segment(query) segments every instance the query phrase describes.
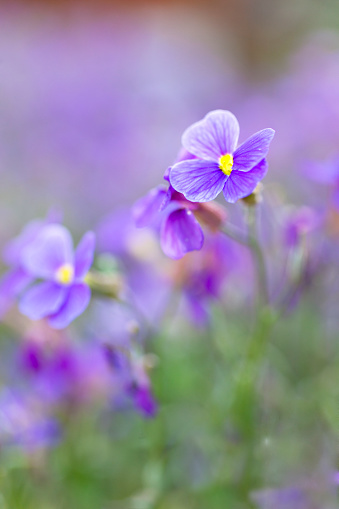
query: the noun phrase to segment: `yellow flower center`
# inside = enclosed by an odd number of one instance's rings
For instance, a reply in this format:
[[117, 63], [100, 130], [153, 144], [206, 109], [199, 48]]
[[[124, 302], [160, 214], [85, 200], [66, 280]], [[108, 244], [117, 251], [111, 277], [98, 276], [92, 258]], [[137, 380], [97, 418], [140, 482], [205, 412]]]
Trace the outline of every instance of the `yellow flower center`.
[[222, 156], [221, 156], [219, 160], [219, 167], [225, 175], [229, 176], [231, 174], [233, 165], [233, 156], [230, 154], [226, 154]]
[[56, 274], [56, 278], [59, 283], [67, 285], [73, 281], [74, 273], [74, 269], [72, 265], [68, 264], [64, 264], [58, 269]]

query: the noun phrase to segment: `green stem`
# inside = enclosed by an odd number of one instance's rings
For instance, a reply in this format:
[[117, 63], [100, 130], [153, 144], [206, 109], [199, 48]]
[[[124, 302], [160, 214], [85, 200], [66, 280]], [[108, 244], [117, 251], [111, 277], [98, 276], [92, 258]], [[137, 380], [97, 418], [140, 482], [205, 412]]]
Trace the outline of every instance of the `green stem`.
[[248, 206], [247, 209], [248, 241], [248, 245], [252, 253], [254, 263], [256, 267], [257, 284], [258, 294], [258, 301], [259, 307], [265, 306], [269, 304], [268, 290], [266, 266], [264, 255], [262, 250], [260, 244], [257, 239], [257, 228], [256, 221], [257, 211], [254, 206]]
[[233, 240], [249, 248], [252, 253], [253, 260], [256, 268], [256, 272], [258, 293], [258, 300], [261, 305], [267, 305], [269, 300], [268, 298], [267, 281], [266, 268], [264, 256], [260, 245], [257, 239], [256, 222], [256, 212], [255, 207], [249, 205], [247, 212], [247, 217], [248, 233], [246, 237], [238, 228], [231, 224], [223, 225], [220, 229], [220, 231]]
[[230, 225], [226, 225], [222, 228], [222, 232], [234, 240], [248, 247], [251, 252], [256, 274], [257, 286], [257, 318], [253, 333], [248, 343], [246, 352], [235, 383], [233, 404], [231, 408], [231, 414], [233, 423], [241, 441], [245, 455], [241, 479], [239, 479], [238, 486], [242, 493], [248, 493], [255, 488], [257, 482], [259, 469], [255, 462], [255, 450], [258, 440], [258, 401], [256, 386], [271, 330], [278, 316], [269, 306], [269, 302], [266, 265], [264, 255], [257, 237], [256, 212], [255, 206], [248, 206], [246, 219], [248, 229], [247, 236]]
[[256, 386], [265, 352], [272, 328], [278, 316], [268, 307], [264, 307], [259, 313], [257, 323], [252, 336], [249, 341], [246, 353], [238, 374], [234, 390], [234, 397], [232, 409], [232, 415], [234, 424], [241, 440], [246, 451], [246, 456], [243, 469], [242, 478], [239, 482], [239, 487], [243, 491], [248, 492], [255, 487], [259, 471], [258, 465], [255, 464], [255, 450], [258, 440], [258, 421], [260, 417], [258, 410], [259, 405], [256, 390]]

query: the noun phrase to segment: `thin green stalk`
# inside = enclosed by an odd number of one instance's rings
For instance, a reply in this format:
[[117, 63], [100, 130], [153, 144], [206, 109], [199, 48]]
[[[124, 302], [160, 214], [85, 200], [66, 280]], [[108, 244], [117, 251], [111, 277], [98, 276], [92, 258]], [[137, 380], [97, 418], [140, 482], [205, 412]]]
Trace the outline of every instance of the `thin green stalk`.
[[262, 249], [258, 240], [256, 219], [257, 213], [256, 207], [252, 206], [247, 206], [247, 213], [248, 239], [248, 245], [252, 253], [253, 259], [256, 269], [258, 297], [258, 302], [260, 307], [267, 305], [269, 302], [267, 276], [266, 265], [264, 255]]
[[234, 240], [248, 247], [251, 252], [256, 274], [257, 290], [256, 322], [253, 333], [248, 343], [246, 352], [235, 383], [233, 404], [231, 408], [231, 414], [232, 420], [243, 446], [245, 453], [243, 470], [238, 485], [240, 492], [248, 494], [256, 485], [259, 469], [255, 462], [255, 449], [257, 445], [258, 433], [259, 404], [256, 389], [256, 385], [272, 327], [278, 315], [270, 308], [268, 290], [266, 265], [263, 252], [257, 237], [256, 215], [257, 215], [256, 207], [248, 205], [246, 218], [248, 227], [247, 236], [229, 225], [223, 227], [222, 232]]

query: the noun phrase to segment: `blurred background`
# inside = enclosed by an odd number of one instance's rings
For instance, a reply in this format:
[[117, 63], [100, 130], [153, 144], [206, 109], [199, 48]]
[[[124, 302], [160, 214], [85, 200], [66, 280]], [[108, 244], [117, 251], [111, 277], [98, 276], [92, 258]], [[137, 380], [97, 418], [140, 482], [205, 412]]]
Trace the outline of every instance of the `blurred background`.
[[[47, 0], [19, 2], [2, 0], [0, 7], [0, 241], [2, 246], [31, 219], [45, 216], [51, 209], [63, 212], [65, 224], [78, 236], [87, 229], [95, 229], [105, 216], [126, 207], [162, 181], [164, 171], [176, 158], [183, 130], [213, 109], [228, 109], [239, 118], [241, 143], [255, 131], [271, 126], [277, 132], [269, 156], [270, 170], [264, 186], [274, 194], [273, 203], [313, 206], [322, 213], [328, 202], [328, 189], [304, 178], [308, 160], [328, 161], [339, 153], [339, 3], [334, 0], [260, 0], [96, 1]], [[236, 292], [231, 294], [229, 311], [214, 310], [212, 327], [196, 331], [186, 322], [174, 325], [170, 318], [145, 349], [161, 359], [151, 378], [160, 410], [154, 421], [117, 412], [113, 418], [100, 415], [100, 429], [94, 412], [85, 406], [75, 412], [67, 406], [65, 436], [46, 461], [45, 451], [31, 456], [5, 451], [0, 461], [0, 508], [11, 509], [216, 509], [230, 507], [237, 509], [312, 509], [337, 507], [331, 481], [337, 466], [339, 354], [337, 344], [338, 316], [338, 275], [334, 269], [292, 316], [277, 328], [269, 355], [273, 367], [263, 379], [264, 393], [259, 445], [256, 454], [260, 461], [261, 479], [251, 490], [253, 502], [248, 502], [248, 487], [233, 483], [243, 466], [245, 452], [226, 418], [234, 376], [233, 368], [241, 360], [248, 331], [243, 319], [242, 301]], [[94, 315], [85, 333], [100, 336], [104, 315]], [[7, 359], [14, 355], [9, 342], [4, 341], [3, 371], [8, 375]], [[339, 223], [337, 209], [330, 226], [337, 234]], [[276, 487], [291, 486], [286, 492], [276, 496]], [[12, 340], [13, 333], [3, 332], [6, 339]]]
[[62, 209], [73, 227], [94, 226], [100, 216], [121, 205], [129, 204], [152, 186], [160, 182], [164, 171], [176, 158], [182, 130], [214, 108], [230, 109], [240, 119], [242, 142], [250, 133], [265, 127], [274, 127], [278, 132], [271, 156], [272, 174], [280, 171], [296, 198], [298, 190], [294, 184], [299, 162], [306, 156], [326, 157], [337, 148], [339, 135], [339, 77], [337, 21], [337, 5], [336, 1], [288, 0], [282, 2], [263, 0], [213, 0], [209, 2], [154, 2], [67, 1], [1, 2], [0, 68], [0, 151], [2, 235], [6, 236], [6, 227], [18, 226], [27, 216], [27, 202], [33, 218], [52, 206]]

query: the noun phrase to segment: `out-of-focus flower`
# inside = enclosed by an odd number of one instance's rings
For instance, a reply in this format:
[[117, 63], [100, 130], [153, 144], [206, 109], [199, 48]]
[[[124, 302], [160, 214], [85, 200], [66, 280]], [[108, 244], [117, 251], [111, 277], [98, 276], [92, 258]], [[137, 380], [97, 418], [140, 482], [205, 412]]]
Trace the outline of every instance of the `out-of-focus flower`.
[[123, 409], [128, 401], [132, 400], [136, 409], [145, 417], [154, 417], [157, 412], [157, 404], [153, 394], [151, 384], [147, 372], [147, 356], [133, 356], [133, 354], [128, 356], [122, 350], [118, 350], [108, 344], [106, 346], [106, 354], [116, 381], [121, 390], [115, 397], [114, 403], [120, 405]]
[[3, 256], [5, 263], [11, 267], [9, 271], [3, 275], [0, 281], [0, 317], [4, 315], [23, 290], [33, 281], [34, 277], [27, 272], [22, 262], [22, 253], [37, 237], [45, 226], [49, 224], [58, 223], [59, 219], [58, 214], [51, 213], [45, 220], [35, 220], [27, 224], [23, 231], [6, 246], [4, 250]]
[[335, 208], [339, 211], [339, 158], [338, 156], [329, 160], [321, 162], [317, 161], [310, 161], [303, 164], [302, 169], [303, 173], [311, 179], [316, 182], [324, 185], [328, 185], [332, 191], [332, 203]]
[[321, 224], [321, 218], [319, 214], [314, 210], [309, 207], [301, 207], [289, 213], [286, 219], [284, 227], [284, 238], [285, 244], [289, 247], [293, 247], [297, 246], [303, 236], [312, 231]]
[[21, 262], [25, 272], [35, 279], [44, 280], [33, 286], [23, 293], [19, 305], [20, 311], [31, 319], [36, 320], [47, 317], [50, 325], [57, 329], [65, 327], [84, 311], [90, 300], [91, 290], [84, 280], [93, 260], [95, 240], [94, 234], [90, 232], [84, 235], [74, 253], [72, 239], [68, 230], [63, 226], [54, 224], [46, 226], [22, 252]]
[[286, 488], [273, 490], [264, 490], [253, 494], [252, 498], [256, 503], [258, 508], [263, 509], [310, 509], [315, 506], [312, 504], [309, 496], [303, 489], [296, 487], [290, 487]]
[[3, 389], [0, 395], [0, 442], [2, 446], [18, 446], [28, 451], [52, 445], [59, 439], [59, 428], [57, 422], [45, 412], [45, 406], [40, 403], [32, 394], [23, 393], [10, 389]]
[[202, 120], [189, 127], [184, 133], [182, 139], [183, 147], [198, 158], [179, 162], [172, 167], [170, 173], [170, 181], [173, 188], [181, 193], [189, 200], [193, 202], [204, 202], [213, 200], [222, 190], [226, 201], [233, 203], [252, 193], [259, 181], [263, 179], [267, 171], [267, 163], [265, 159], [272, 139], [274, 135], [274, 130], [268, 128], [258, 132], [246, 140], [243, 144], [236, 148], [239, 136], [239, 125], [235, 116], [228, 111], [216, 110], [211, 112]]
[[205, 244], [203, 251], [191, 253], [175, 266], [175, 270], [173, 274], [174, 285], [180, 289], [184, 298], [184, 304], [188, 311], [188, 315], [195, 326], [202, 327], [206, 325], [209, 321], [210, 315], [210, 307], [212, 302], [222, 298], [222, 294], [226, 280], [229, 274], [241, 260], [237, 251], [238, 247], [226, 237], [220, 233], [213, 235], [206, 235]]
[[278, 488], [269, 488], [252, 492], [251, 499], [259, 509], [316, 509], [320, 508], [329, 509], [334, 509], [337, 505], [337, 499], [338, 473], [332, 470], [324, 472], [319, 469], [314, 477], [301, 479], [297, 482], [290, 485]]
[[39, 400], [43, 401], [45, 406], [53, 408], [64, 403], [79, 404], [87, 404], [111, 394], [113, 389], [109, 364], [107, 363], [101, 343], [96, 342], [84, 343], [80, 345], [66, 343], [59, 339], [59, 343], [53, 345], [32, 341], [26, 342], [19, 350], [16, 368], [30, 393], [34, 394]]
[[[29, 439], [40, 441], [53, 439], [54, 435], [49, 435], [55, 428], [54, 418], [62, 421], [62, 416], [68, 413], [69, 408], [89, 408], [93, 405], [99, 410], [127, 410], [133, 407], [144, 417], [154, 417], [157, 410], [157, 404], [153, 396], [151, 384], [147, 371], [151, 367], [152, 359], [135, 352], [100, 341], [83, 342], [79, 344], [73, 344], [63, 341], [54, 344], [37, 342], [31, 340], [20, 346], [13, 369], [15, 376], [11, 390], [5, 397], [0, 396], [0, 440], [14, 441], [20, 445]], [[54, 428], [49, 424], [54, 422]]]
[[[154, 327], [162, 317], [168, 301], [170, 288], [170, 282], [167, 276], [167, 261], [161, 254], [155, 233], [150, 229], [141, 229], [136, 227], [130, 209], [123, 209], [115, 212], [104, 218], [100, 224], [97, 231], [99, 253], [114, 255], [124, 275], [125, 289], [124, 296], [131, 304], [133, 309], [137, 314], [133, 313], [133, 318], [139, 322], [139, 312]], [[121, 320], [115, 316], [113, 306], [117, 308], [113, 302], [100, 302], [100, 308], [99, 315], [94, 320], [100, 322], [100, 327], [109, 323], [113, 324], [112, 316], [115, 324]], [[94, 310], [98, 311], [98, 302], [96, 302]]]

